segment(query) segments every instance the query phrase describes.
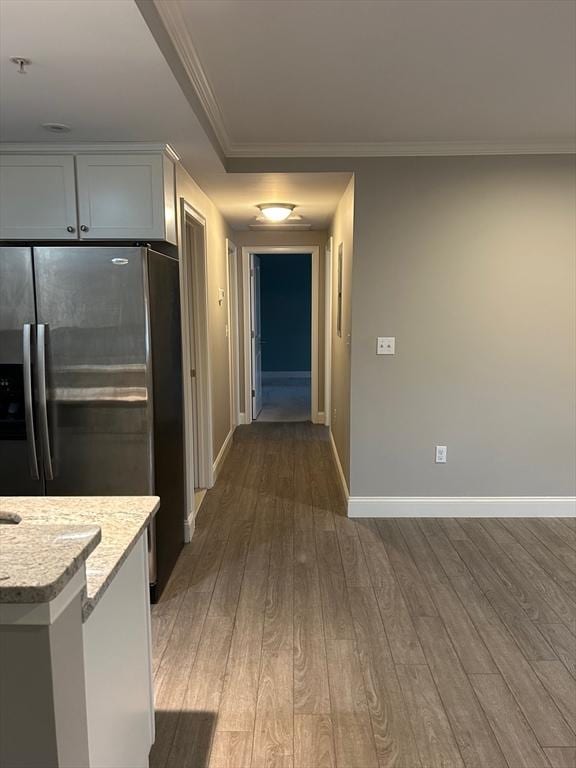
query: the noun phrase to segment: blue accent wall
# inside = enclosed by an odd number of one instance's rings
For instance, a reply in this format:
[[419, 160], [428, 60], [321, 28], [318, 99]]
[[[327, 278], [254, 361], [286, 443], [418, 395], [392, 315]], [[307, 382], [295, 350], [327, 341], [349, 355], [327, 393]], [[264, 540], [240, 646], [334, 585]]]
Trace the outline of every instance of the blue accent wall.
[[262, 371], [311, 371], [311, 254], [265, 254], [260, 257], [261, 321], [262, 340], [266, 342], [262, 348]]

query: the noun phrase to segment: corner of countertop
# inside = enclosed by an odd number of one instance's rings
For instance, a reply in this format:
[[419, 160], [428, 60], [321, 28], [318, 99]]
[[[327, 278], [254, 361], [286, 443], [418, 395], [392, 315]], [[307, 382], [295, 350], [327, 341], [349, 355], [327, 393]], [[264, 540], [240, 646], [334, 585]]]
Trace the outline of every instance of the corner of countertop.
[[[99, 538], [83, 556], [86, 562], [86, 586], [83, 601], [83, 620], [87, 619], [105, 592], [142, 533], [156, 514], [161, 504], [161, 499], [155, 495], [133, 496], [95, 496], [73, 497], [54, 496], [36, 497], [0, 497], [0, 516], [12, 519], [5, 522], [16, 522], [15, 517], [22, 518], [19, 525], [0, 525], [0, 531], [13, 530], [27, 531], [32, 536], [33, 529], [46, 529], [57, 522], [59, 528], [68, 530], [80, 526], [98, 526], [100, 531]], [[28, 576], [29, 581], [33, 575], [30, 571], [42, 574], [44, 563], [31, 561]], [[30, 550], [34, 551], [31, 538], [27, 554], [13, 554], [17, 558], [29, 558]], [[46, 589], [46, 585], [34, 582], [34, 586], [40, 589]], [[96, 547], [101, 538], [102, 546]], [[26, 574], [22, 573], [22, 578], [26, 579]], [[41, 602], [35, 598], [31, 602]]]
[[82, 566], [101, 541], [101, 528], [95, 525], [84, 525], [80, 526], [43, 524], [39, 525], [30, 524], [25, 526], [15, 525], [0, 526], [0, 548], [2, 552], [2, 559], [0, 563], [0, 603], [45, 603], [55, 599]]

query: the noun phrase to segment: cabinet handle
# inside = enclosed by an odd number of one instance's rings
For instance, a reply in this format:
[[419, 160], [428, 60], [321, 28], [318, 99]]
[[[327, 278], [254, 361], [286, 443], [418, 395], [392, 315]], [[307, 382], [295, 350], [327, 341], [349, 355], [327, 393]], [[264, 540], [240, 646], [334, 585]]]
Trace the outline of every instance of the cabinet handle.
[[67, 232], [72, 233], [76, 232], [75, 231], [75, 227], [71, 226], [67, 226]]
[[89, 227], [85, 225], [81, 225], [80, 230], [83, 232], [87, 232], [89, 231]]

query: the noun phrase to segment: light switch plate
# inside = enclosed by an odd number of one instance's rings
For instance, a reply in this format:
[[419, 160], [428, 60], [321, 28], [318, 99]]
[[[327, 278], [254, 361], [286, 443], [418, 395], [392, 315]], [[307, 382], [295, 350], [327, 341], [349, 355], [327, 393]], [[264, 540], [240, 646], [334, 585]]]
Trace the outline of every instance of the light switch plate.
[[436, 463], [447, 463], [447, 446], [437, 445], [435, 452], [435, 459]]
[[395, 355], [395, 337], [377, 337], [377, 355]]

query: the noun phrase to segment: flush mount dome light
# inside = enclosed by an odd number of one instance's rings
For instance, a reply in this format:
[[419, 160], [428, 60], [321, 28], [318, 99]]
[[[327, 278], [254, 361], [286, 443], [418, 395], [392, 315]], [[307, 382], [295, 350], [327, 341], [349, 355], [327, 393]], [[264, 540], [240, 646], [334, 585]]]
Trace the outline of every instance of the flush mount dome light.
[[272, 222], [280, 222], [286, 220], [293, 212], [296, 206], [291, 204], [281, 203], [268, 203], [264, 204], [261, 204], [257, 206], [260, 210], [266, 219]]

